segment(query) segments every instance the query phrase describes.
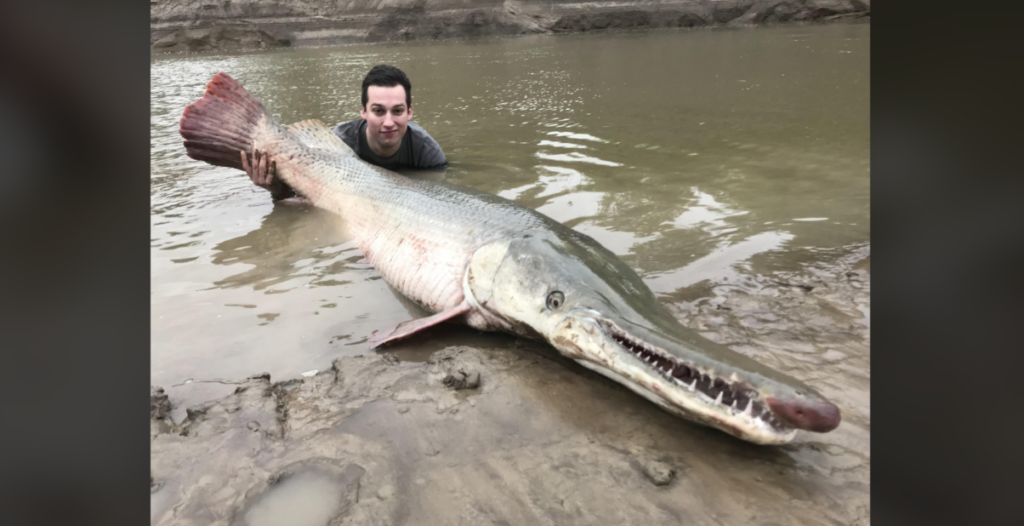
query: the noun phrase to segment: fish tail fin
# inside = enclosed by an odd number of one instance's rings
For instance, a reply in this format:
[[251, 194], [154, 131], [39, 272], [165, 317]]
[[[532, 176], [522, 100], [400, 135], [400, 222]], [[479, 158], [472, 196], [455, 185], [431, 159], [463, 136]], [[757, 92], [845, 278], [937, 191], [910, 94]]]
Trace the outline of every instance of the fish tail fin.
[[254, 137], [260, 128], [274, 122], [261, 103], [250, 94], [235, 80], [223, 72], [218, 72], [207, 85], [204, 96], [186, 107], [180, 120], [179, 131], [183, 139], [188, 157], [215, 165], [243, 169], [240, 152], [252, 153]]

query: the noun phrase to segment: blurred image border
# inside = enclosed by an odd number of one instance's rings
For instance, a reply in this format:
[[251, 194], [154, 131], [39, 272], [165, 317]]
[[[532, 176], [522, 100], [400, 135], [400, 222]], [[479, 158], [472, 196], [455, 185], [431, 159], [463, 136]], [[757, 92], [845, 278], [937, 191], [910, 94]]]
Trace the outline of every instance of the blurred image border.
[[[3, 347], [4, 453], [3, 524], [139, 524], [148, 512], [149, 441], [147, 401], [149, 378], [149, 87], [150, 39], [148, 7], [142, 2], [57, 2], [51, 1], [8, 4], [0, 23], [5, 75], [0, 82], [0, 117], [7, 192], [0, 192], [4, 239]], [[872, 524], [1019, 524], [1014, 478], [1024, 469], [1014, 401], [1021, 370], [1017, 271], [1024, 243], [1019, 120], [1015, 16], [969, 11], [961, 4], [878, 2], [872, 12], [872, 202]]]

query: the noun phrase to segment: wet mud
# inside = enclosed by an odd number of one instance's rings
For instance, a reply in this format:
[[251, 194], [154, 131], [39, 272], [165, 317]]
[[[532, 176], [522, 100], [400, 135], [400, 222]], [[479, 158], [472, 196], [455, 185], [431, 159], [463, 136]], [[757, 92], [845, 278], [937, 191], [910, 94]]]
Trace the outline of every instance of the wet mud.
[[810, 383], [840, 407], [844, 422], [829, 434], [800, 433], [792, 443], [775, 447], [754, 445], [674, 416], [617, 384], [574, 363], [544, 344], [507, 337], [481, 340], [477, 346], [456, 345], [432, 352], [406, 345], [370, 355], [337, 358], [329, 368], [309, 377], [273, 381], [267, 373], [241, 380], [231, 395], [187, 408], [181, 420], [160, 387], [151, 389], [152, 523], [161, 525], [278, 523], [285, 516], [290, 524], [521, 524], [868, 525], [870, 460], [869, 249], [865, 244], [836, 255], [828, 265], [809, 263], [800, 272], [764, 272], [733, 286], [703, 282], [663, 298], [680, 321], [706, 336]]

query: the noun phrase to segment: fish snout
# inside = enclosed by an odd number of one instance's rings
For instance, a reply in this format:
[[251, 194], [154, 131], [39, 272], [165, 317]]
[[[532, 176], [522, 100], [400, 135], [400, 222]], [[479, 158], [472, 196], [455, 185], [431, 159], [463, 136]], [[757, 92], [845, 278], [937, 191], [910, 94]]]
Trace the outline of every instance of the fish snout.
[[821, 433], [832, 431], [840, 424], [841, 416], [838, 407], [831, 403], [823, 400], [815, 401], [792, 399], [780, 399], [769, 396], [766, 401], [771, 411], [781, 420], [799, 429]]

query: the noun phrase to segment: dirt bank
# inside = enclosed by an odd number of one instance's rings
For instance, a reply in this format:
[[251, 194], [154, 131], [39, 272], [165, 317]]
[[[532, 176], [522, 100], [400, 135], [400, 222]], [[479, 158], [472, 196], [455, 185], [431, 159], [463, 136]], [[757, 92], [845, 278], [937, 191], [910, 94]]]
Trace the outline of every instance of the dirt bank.
[[373, 0], [366, 2], [335, 2], [327, 0], [307, 0], [286, 3], [268, 0], [151, 0], [151, 44], [153, 52], [164, 52], [257, 49], [290, 46], [468, 37], [472, 36], [575, 32], [607, 29], [730, 26], [784, 22], [823, 21], [870, 17], [870, 0], [711, 0], [607, 1], [581, 2], [561, 0]]
[[765, 273], [756, 283], [691, 292], [701, 299], [674, 298], [673, 309], [686, 325], [812, 384], [841, 407], [845, 421], [829, 434], [801, 433], [793, 443], [779, 447], [756, 446], [673, 416], [621, 386], [561, 357], [548, 346], [509, 337], [498, 348], [450, 347], [426, 356], [411, 349], [335, 360], [330, 368], [307, 378], [273, 382], [267, 374], [242, 380], [230, 396], [190, 408], [181, 423], [171, 420], [172, 406], [158, 387], [152, 391], [152, 511], [154, 524], [261, 524], [283, 515], [293, 524], [758, 524], [867, 524], [869, 507], [870, 435], [868, 306], [870, 283], [867, 245], [840, 254], [827, 266], [808, 265], [803, 273]]

